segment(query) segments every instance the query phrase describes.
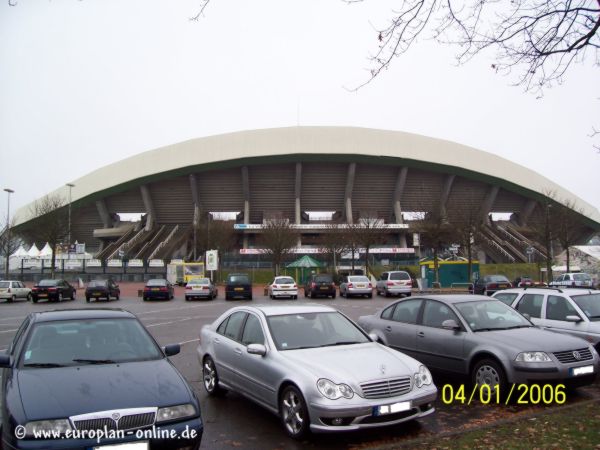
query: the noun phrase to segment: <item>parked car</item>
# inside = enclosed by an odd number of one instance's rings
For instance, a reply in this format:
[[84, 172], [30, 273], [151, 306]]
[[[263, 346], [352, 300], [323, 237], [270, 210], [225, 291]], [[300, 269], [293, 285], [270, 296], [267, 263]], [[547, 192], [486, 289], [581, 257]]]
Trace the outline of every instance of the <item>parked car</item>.
[[12, 280], [4, 280], [0, 282], [0, 300], [4, 299], [9, 303], [15, 301], [20, 298], [22, 299], [31, 300], [32, 298], [31, 293], [31, 289], [26, 287], [24, 283], [20, 281]]
[[386, 297], [399, 295], [410, 296], [412, 292], [412, 279], [409, 273], [405, 271], [390, 271], [382, 273], [376, 283], [376, 287], [375, 287], [377, 295], [385, 295]]
[[365, 296], [372, 299], [373, 293], [373, 287], [368, 277], [361, 275], [352, 275], [344, 278], [343, 282], [340, 285], [340, 296], [349, 298], [352, 296]]
[[502, 397], [508, 393], [508, 387], [510, 383], [547, 382], [558, 381], [575, 386], [593, 383], [600, 366], [599, 356], [591, 344], [579, 338], [555, 333], [536, 327], [517, 311], [503, 303], [487, 296], [463, 295], [432, 295], [430, 296], [399, 300], [387, 306], [373, 315], [360, 317], [358, 323], [367, 332], [376, 334], [380, 341], [419, 360], [429, 368], [470, 377], [473, 384], [490, 386], [490, 391]]
[[[156, 449], [182, 449], [199, 448], [203, 428], [199, 403], [192, 389], [168, 358], [180, 352], [180, 344], [168, 345], [162, 350], [136, 317], [128, 312], [115, 309], [80, 309], [32, 313], [26, 317], [19, 328], [8, 350], [0, 355], [0, 365], [2, 382], [0, 393], [0, 437], [4, 449], [89, 449], [121, 447], [116, 444], [139, 442], [135, 448]], [[152, 430], [155, 426], [163, 432], [174, 432], [178, 439], [136, 437], [136, 430]], [[123, 436], [107, 436], [99, 441], [91, 431], [123, 430]], [[34, 433], [57, 433], [54, 439], [34, 439]], [[66, 432], [79, 431], [82, 435], [67, 437]], [[190, 432], [187, 437], [183, 433], [186, 429]], [[87, 436], [82, 434], [84, 430], [91, 433]]]
[[293, 438], [301, 439], [311, 432], [347, 431], [394, 424], [419, 418], [433, 412], [437, 390], [426, 367], [414, 359], [376, 343], [353, 322], [333, 308], [317, 305], [272, 306], [272, 304], [253, 307], [237, 307], [225, 312], [213, 324], [202, 327], [200, 344], [197, 350], [203, 373], [204, 386], [209, 395], [217, 395], [229, 390], [238, 392], [278, 415], [287, 434]]
[[250, 278], [247, 274], [243, 273], [233, 273], [228, 275], [226, 284], [225, 289], [225, 300], [229, 300], [237, 298], [241, 298], [245, 299], [252, 300], [253, 297], [252, 292], [252, 286]]
[[174, 298], [174, 287], [168, 280], [164, 279], [151, 279], [147, 281], [147, 282], [143, 290], [142, 296], [144, 301], [159, 299], [170, 300]]
[[593, 279], [589, 274], [585, 273], [566, 273], [557, 277], [551, 282], [548, 285], [551, 287], [586, 287], [593, 288]]
[[195, 299], [207, 299], [211, 300], [216, 298], [218, 295], [218, 289], [216, 285], [208, 278], [197, 278], [188, 282], [185, 288], [185, 300], [187, 301]]
[[88, 283], [85, 293], [86, 301], [89, 302], [92, 298], [96, 300], [104, 298], [109, 302], [111, 297], [115, 298], [116, 300], [120, 300], [120, 288], [114, 281], [109, 279], [110, 280], [93, 280]]
[[532, 287], [536, 284], [535, 283], [530, 277], [517, 277], [512, 283], [512, 287], [516, 288], [519, 287]]
[[526, 314], [529, 319], [537, 326], [554, 331], [573, 335], [584, 339], [593, 344], [598, 352], [600, 352], [600, 290], [595, 290], [575, 288], [564, 289], [554, 288], [527, 288], [525, 289], [511, 289], [497, 293], [493, 296], [506, 303], [510, 304], [522, 314]]
[[323, 296], [327, 297], [336, 298], [336, 287], [332, 274], [322, 273], [320, 274], [311, 274], [307, 279], [304, 288], [304, 296], [312, 298]]
[[295, 281], [292, 277], [288, 276], [276, 276], [273, 280], [268, 286], [268, 294], [271, 299], [283, 297], [297, 299], [298, 293], [298, 287]]
[[479, 278], [473, 285], [473, 294], [490, 295], [499, 290], [511, 288], [512, 284], [505, 275], [486, 275]]
[[76, 295], [76, 288], [63, 279], [43, 279], [33, 286], [31, 292], [32, 300], [35, 304], [41, 299], [46, 299], [49, 301], [56, 301], [60, 302], [68, 298], [75, 301]]

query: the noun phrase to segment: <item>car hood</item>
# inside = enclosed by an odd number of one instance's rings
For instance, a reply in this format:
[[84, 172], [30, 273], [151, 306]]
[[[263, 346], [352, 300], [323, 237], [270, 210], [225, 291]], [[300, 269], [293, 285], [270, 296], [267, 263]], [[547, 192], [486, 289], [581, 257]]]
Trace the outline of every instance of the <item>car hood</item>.
[[367, 381], [378, 380], [403, 376], [413, 376], [418, 369], [419, 363], [411, 357], [374, 342], [369, 343], [285, 351], [281, 352], [284, 357], [314, 375], [316, 379], [327, 378], [334, 382], [339, 383], [343, 382], [354, 386]]
[[18, 376], [19, 390], [27, 421], [49, 418], [62, 418], [74, 415], [113, 409], [162, 406], [190, 403], [192, 399], [186, 383], [166, 358], [160, 360], [101, 365], [90, 365], [74, 367], [20, 370]]
[[473, 333], [479, 338], [488, 342], [493, 345], [503, 344], [517, 352], [526, 351], [536, 351], [555, 352], [572, 350], [589, 346], [583, 339], [534, 327], [526, 328], [492, 331], [484, 331]]

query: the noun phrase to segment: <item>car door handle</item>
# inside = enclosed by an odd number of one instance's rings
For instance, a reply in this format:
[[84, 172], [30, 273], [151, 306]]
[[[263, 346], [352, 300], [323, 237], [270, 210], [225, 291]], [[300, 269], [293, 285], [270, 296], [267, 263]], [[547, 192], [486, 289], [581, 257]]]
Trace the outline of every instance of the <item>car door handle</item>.
[[392, 327], [390, 326], [386, 326], [385, 329], [385, 331], [390, 332], [392, 332]]
[[220, 343], [220, 339], [218, 338], [214, 338], [213, 341], [213, 343], [218, 344]]
[[425, 333], [423, 332], [418, 332], [417, 335], [419, 337], [425, 337]]
[[242, 350], [239, 348], [235, 348], [234, 351], [237, 355], [242, 355]]

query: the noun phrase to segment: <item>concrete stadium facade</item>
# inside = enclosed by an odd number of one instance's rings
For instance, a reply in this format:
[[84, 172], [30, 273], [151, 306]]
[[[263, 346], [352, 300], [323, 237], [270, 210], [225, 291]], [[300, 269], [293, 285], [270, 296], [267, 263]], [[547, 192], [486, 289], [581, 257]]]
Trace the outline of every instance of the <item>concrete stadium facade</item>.
[[[578, 235], [581, 244], [600, 229], [600, 214], [597, 209], [536, 172], [494, 155], [455, 143], [402, 132], [346, 127], [294, 127], [239, 132], [196, 139], [149, 151], [104, 167], [74, 181], [75, 187], [72, 191], [72, 241], [85, 242], [88, 250], [108, 256], [107, 246], [126, 248], [132, 239], [142, 240], [152, 247], [162, 246], [163, 252], [147, 252], [144, 256], [185, 257], [187, 252], [183, 236], [190, 231], [196, 210], [236, 214], [240, 236], [239, 247], [246, 250], [255, 246], [255, 236], [264, 220], [274, 216], [288, 218], [302, 233], [301, 247], [309, 248], [315, 235], [322, 231], [323, 221], [310, 221], [310, 212], [332, 211], [345, 222], [352, 223], [374, 214], [385, 222], [389, 245], [397, 249], [411, 249], [412, 228], [406, 215], [442, 208], [450, 221], [467, 211], [475, 211], [485, 221], [491, 213], [511, 214], [503, 230], [491, 230], [486, 251], [495, 260], [522, 260], [524, 248], [536, 244], [528, 242], [518, 245], [519, 233], [509, 225], [524, 227], [542, 217], [541, 203], [549, 192], [558, 201], [572, 205], [577, 210], [580, 220]], [[141, 213], [146, 216], [143, 228], [116, 220], [116, 214]], [[33, 219], [29, 205], [18, 210], [15, 218], [18, 229], [26, 229]], [[512, 242], [515, 252], [502, 252], [503, 242]], [[56, 189], [55, 194], [64, 196], [65, 189]]]

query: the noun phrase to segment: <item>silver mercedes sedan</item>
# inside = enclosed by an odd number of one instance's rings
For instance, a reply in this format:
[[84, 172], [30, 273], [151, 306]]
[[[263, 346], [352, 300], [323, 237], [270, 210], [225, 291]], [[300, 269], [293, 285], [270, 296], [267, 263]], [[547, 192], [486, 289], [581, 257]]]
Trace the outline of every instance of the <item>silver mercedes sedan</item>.
[[377, 343], [346, 316], [332, 308], [320, 305], [307, 304], [290, 306], [278, 305], [240, 306], [227, 311], [212, 324], [203, 327], [197, 352], [202, 367], [205, 390], [211, 395], [223, 394], [227, 389], [238, 392], [266, 408], [279, 416], [288, 435], [297, 439], [303, 438], [310, 432], [342, 431], [391, 425], [425, 416], [434, 411], [433, 403], [437, 395], [437, 389], [427, 368], [415, 359]]

